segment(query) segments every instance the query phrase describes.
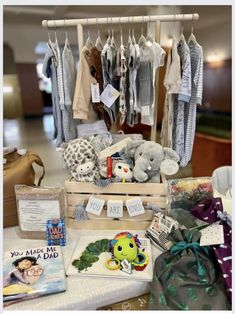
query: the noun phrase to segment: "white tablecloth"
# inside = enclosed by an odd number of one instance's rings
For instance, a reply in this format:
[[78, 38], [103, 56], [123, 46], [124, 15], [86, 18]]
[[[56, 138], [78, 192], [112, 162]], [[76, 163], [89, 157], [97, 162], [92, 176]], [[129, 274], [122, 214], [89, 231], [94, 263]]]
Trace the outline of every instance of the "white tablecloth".
[[[99, 307], [118, 302], [147, 293], [149, 290], [149, 283], [130, 280], [111, 279], [84, 278], [72, 277], [67, 277], [67, 291], [62, 293], [42, 297], [13, 304], [5, 308], [5, 310], [94, 310]], [[3, 244], [5, 252], [11, 249], [32, 248], [46, 245], [46, 241], [42, 240], [32, 240], [22, 239], [18, 236], [16, 227], [4, 229], [4, 240]], [[63, 249], [65, 269], [66, 270], [77, 241], [81, 235], [114, 235], [120, 231], [102, 230], [104, 231], [93, 231], [77, 230], [67, 229], [67, 245]], [[161, 252], [152, 246], [152, 250], [153, 264], [154, 264], [155, 259]], [[144, 231], [131, 231], [133, 234], [144, 235]]]

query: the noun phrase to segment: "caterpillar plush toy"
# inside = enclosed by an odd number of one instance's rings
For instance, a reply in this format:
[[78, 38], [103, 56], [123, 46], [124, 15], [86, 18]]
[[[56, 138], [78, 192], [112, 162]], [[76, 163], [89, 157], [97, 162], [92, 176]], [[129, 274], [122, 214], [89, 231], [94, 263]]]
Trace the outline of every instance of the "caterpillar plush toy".
[[99, 255], [104, 252], [111, 252], [112, 255], [111, 258], [106, 261], [106, 267], [110, 270], [122, 269], [121, 262], [125, 260], [130, 263], [133, 269], [140, 271], [144, 270], [148, 263], [148, 258], [147, 254], [143, 251], [140, 252], [139, 249], [141, 244], [137, 236], [133, 236], [130, 232], [121, 232], [115, 236], [113, 240], [103, 239], [89, 244], [86, 249], [82, 254], [80, 258], [73, 261], [72, 265], [77, 268], [79, 272], [86, 270], [99, 260]]

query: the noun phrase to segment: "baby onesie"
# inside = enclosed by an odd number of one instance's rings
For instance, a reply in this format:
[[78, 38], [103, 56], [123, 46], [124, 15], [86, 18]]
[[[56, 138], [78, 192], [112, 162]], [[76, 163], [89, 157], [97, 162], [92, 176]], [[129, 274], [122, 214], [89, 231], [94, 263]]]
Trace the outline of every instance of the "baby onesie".
[[134, 126], [135, 112], [137, 109], [137, 90], [136, 83], [137, 71], [139, 67], [140, 57], [140, 52], [139, 45], [137, 44], [130, 43], [128, 50], [129, 54], [128, 64], [129, 76], [129, 102], [128, 100], [129, 106], [127, 112], [127, 124], [132, 127]]
[[168, 54], [166, 72], [164, 80], [164, 84], [166, 88], [166, 93], [164, 107], [162, 126], [161, 133], [160, 138], [161, 136], [161, 146], [166, 147], [172, 148], [172, 142], [173, 120], [174, 113], [173, 110], [173, 106], [180, 89], [181, 83], [180, 62], [180, 58], [177, 52], [176, 40], [173, 40], [172, 47]]
[[152, 42], [147, 42], [147, 44], [151, 49], [153, 53], [153, 59], [151, 64], [152, 68], [152, 87], [153, 99], [151, 104], [150, 105], [149, 110], [149, 114], [143, 115], [141, 115], [141, 123], [143, 124], [152, 126], [154, 123], [155, 103], [155, 86], [156, 72], [158, 68], [164, 65], [164, 61], [166, 52], [164, 50], [159, 44], [155, 42], [151, 43]]
[[153, 78], [152, 65], [152, 61], [154, 57], [152, 49], [148, 46], [144, 46], [140, 47], [140, 60], [139, 67], [137, 73], [137, 80], [136, 78], [137, 84], [137, 112], [141, 112], [143, 106], [149, 106], [152, 104], [153, 100], [153, 93], [152, 82]]
[[75, 83], [76, 73], [73, 55], [72, 52], [68, 39], [66, 37], [65, 44], [62, 55], [62, 68], [63, 72], [64, 92], [64, 109], [62, 113], [63, 115], [63, 126], [64, 130], [65, 142], [69, 142], [68, 141], [76, 138], [77, 136], [76, 124], [77, 124], [73, 118], [72, 104], [73, 94], [74, 96]]
[[127, 107], [126, 104], [126, 79], [127, 69], [126, 48], [122, 45], [121, 44], [118, 54], [119, 52], [120, 58], [120, 75], [119, 90], [120, 94], [119, 99], [119, 103], [120, 121], [121, 126], [124, 122], [126, 118]]
[[190, 56], [191, 62], [191, 81], [192, 87], [191, 94], [191, 98], [188, 106], [186, 106], [185, 120], [186, 120], [185, 126], [186, 130], [185, 137], [185, 149], [184, 154], [180, 163], [181, 167], [185, 167], [191, 159], [192, 153], [195, 134], [196, 122], [196, 116], [197, 104], [201, 105], [202, 101], [203, 77], [203, 50], [201, 46], [196, 42], [192, 42], [194, 43], [189, 43]]
[[60, 108], [59, 99], [58, 83], [57, 76], [57, 67], [58, 61], [56, 49], [56, 44], [50, 41], [47, 46], [47, 49], [46, 54], [44, 59], [42, 72], [45, 76], [46, 77], [51, 79], [52, 93], [52, 104], [55, 130], [54, 131], [54, 137], [56, 140], [56, 145], [57, 147], [61, 145], [63, 143], [64, 139], [63, 129], [62, 124], [62, 113]]
[[191, 66], [190, 51], [188, 46], [185, 40], [181, 40], [179, 43], [177, 48], [181, 63], [181, 87], [179, 93], [178, 98], [174, 104], [174, 115], [173, 138], [173, 148], [178, 154], [181, 160], [184, 154], [185, 136], [185, 115], [186, 113], [185, 106], [188, 106], [191, 96]]
[[[103, 74], [103, 79], [104, 81], [103, 86], [104, 90], [108, 84], [111, 84], [114, 88], [118, 90], [119, 86], [119, 81], [117, 75], [117, 67], [116, 60], [117, 50], [115, 45], [113, 45], [105, 44], [105, 45], [101, 53], [102, 68]], [[112, 124], [116, 122], [117, 115], [118, 111], [118, 100], [117, 100], [112, 104], [111, 108], [104, 105], [104, 108], [107, 112], [109, 116], [111, 123]]]
[[[89, 63], [90, 67], [91, 74], [96, 80], [99, 84], [99, 87], [100, 95], [103, 91], [103, 83], [104, 85], [103, 78], [102, 68], [101, 57], [101, 51], [95, 46], [91, 48], [90, 59]], [[102, 102], [98, 103], [93, 104], [93, 109], [97, 112], [99, 119], [103, 119], [104, 120], [108, 130], [111, 128], [111, 125], [108, 113], [104, 109], [104, 105]]]
[[90, 72], [90, 68], [89, 64], [91, 51], [88, 47], [84, 46], [81, 52], [80, 56], [78, 69], [77, 73], [75, 89], [73, 103], [73, 114], [74, 118], [79, 119], [85, 120], [86, 123], [91, 122], [95, 122], [97, 119], [97, 115], [93, 108], [91, 104], [91, 84], [97, 83], [96, 79], [92, 76]]

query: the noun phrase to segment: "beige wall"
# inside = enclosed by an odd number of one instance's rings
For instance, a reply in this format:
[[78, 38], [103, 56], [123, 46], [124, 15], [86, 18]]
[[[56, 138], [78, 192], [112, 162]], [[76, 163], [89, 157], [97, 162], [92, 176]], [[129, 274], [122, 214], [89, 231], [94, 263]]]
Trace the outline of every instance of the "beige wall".
[[217, 24], [216, 26], [210, 26], [204, 29], [200, 30], [196, 33], [195, 34], [197, 37], [198, 42], [202, 45], [204, 52], [204, 60], [209, 62], [209, 58], [215, 54], [216, 53], [219, 59], [221, 57], [222, 60], [226, 60], [231, 58], [232, 56], [232, 50], [231, 25], [228, 21], [228, 23]]
[[21, 97], [19, 80], [17, 75], [11, 75], [4, 75], [3, 78], [3, 85], [8, 88], [11, 88], [11, 90], [7, 92], [3, 92], [3, 114], [4, 118], [11, 119], [13, 119], [18, 118], [22, 116], [22, 102]]
[[[35, 47], [39, 41], [47, 41], [48, 36], [47, 31], [43, 29], [41, 25], [22, 25], [12, 24], [14, 25], [5, 24], [3, 31], [3, 37], [4, 41], [10, 45], [14, 51], [15, 61], [17, 63], [35, 63], [38, 57], [35, 53]], [[72, 32], [68, 34], [72, 41], [76, 42], [76, 32]], [[65, 36], [62, 33], [61, 36]]]
[[[48, 36], [46, 30], [41, 27], [41, 25], [12, 25], [6, 24], [4, 27], [4, 42], [7, 42], [13, 49], [16, 63], [35, 63], [38, 57], [34, 51], [36, 46], [39, 41], [47, 41]], [[197, 22], [195, 22], [195, 34], [199, 43], [204, 47], [204, 57], [207, 62], [208, 56], [216, 52], [221, 55], [223, 59], [227, 59], [231, 58], [231, 27], [230, 22], [209, 26], [202, 27], [198, 29], [196, 28]], [[166, 47], [169, 43], [169, 36], [173, 34], [173, 23], [162, 23], [161, 32], [161, 44]], [[71, 44], [77, 44], [77, 37], [75, 29], [68, 32]], [[135, 33], [137, 39], [140, 34], [141, 25], [137, 24], [135, 27]], [[107, 34], [107, 27], [100, 27], [103, 38], [105, 38]], [[128, 28], [123, 26], [123, 31], [124, 41], [127, 38]], [[58, 38], [61, 43], [64, 39], [64, 33], [58, 31]], [[97, 31], [96, 28], [91, 29], [91, 37], [96, 38]], [[119, 27], [114, 27], [116, 30], [116, 34], [117, 42], [119, 42]], [[179, 34], [180, 28], [180, 23], [176, 23], [177, 30], [175, 34]], [[87, 38], [87, 32], [84, 28], [84, 37]], [[187, 39], [189, 33], [186, 29], [185, 34]], [[53, 32], [51, 32], [52, 39], [54, 35]], [[152, 14], [158, 14], [153, 11]]]

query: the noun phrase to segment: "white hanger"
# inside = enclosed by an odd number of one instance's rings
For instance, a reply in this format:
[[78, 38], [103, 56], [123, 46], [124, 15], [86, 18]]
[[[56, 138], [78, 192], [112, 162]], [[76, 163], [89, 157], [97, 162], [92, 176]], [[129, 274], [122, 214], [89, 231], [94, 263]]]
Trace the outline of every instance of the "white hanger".
[[[68, 34], [66, 30], [65, 32], [65, 45], [69, 47], [70, 48], [69, 40], [68, 39]], [[64, 27], [65, 25], [65, 19], [64, 21]]]
[[150, 27], [151, 17], [149, 16], [148, 28], [148, 32], [147, 30], [148, 34], [146, 40], [147, 41], [151, 42], [152, 43], [153, 43], [153, 39], [150, 32]]
[[175, 13], [174, 16], [174, 20], [173, 29], [173, 33], [172, 37], [173, 39], [173, 43], [176, 39], [176, 35], [175, 37], [176, 32], [175, 27]]
[[131, 33], [130, 29], [130, 25], [129, 16], [128, 19], [128, 23], [129, 27], [128, 32], [129, 36], [128, 34], [128, 47], [131, 43], [132, 45]]
[[50, 46], [52, 43], [50, 35], [50, 33], [48, 25], [48, 20], [47, 22], [47, 26], [48, 38], [48, 42]]
[[180, 40], [178, 41], [183, 42], [187, 41], [185, 39], [185, 37], [183, 33], [184, 28], [182, 26], [181, 29]]
[[[110, 45], [111, 41], [110, 27], [108, 30], [108, 37], [106, 41], [106, 44]], [[108, 17], [107, 19], [107, 25], [108, 23]]]
[[196, 43], [197, 41], [196, 42], [196, 37], [194, 35], [193, 31], [193, 27], [192, 25], [191, 32], [191, 33], [188, 39], [188, 44], [192, 44], [191, 45]]
[[[136, 43], [136, 40], [134, 34], [134, 27], [132, 29], [132, 42], [135, 46]], [[133, 20], [134, 22], [134, 17], [132, 17], [132, 24], [134, 25]]]
[[[134, 28], [133, 26], [132, 33], [132, 42], [135, 46], [136, 42], [136, 41], [134, 33]], [[133, 24], [133, 21], [132, 22]]]
[[[146, 39], [144, 35], [143, 34], [143, 24], [142, 26], [141, 31], [141, 35], [138, 42], [139, 46], [145, 46], [146, 44]], [[142, 16], [143, 23], [144, 23], [144, 17]]]
[[[183, 35], [184, 29], [184, 28], [185, 27], [181, 26], [181, 32], [179, 42], [185, 42], [186, 41], [185, 38], [184, 33]], [[184, 19], [184, 13], [183, 15], [183, 21]]]
[[55, 37], [55, 41], [57, 45], [58, 43], [58, 42], [56, 30], [56, 21], [54, 21], [55, 27], [55, 35], [54, 33]]
[[[86, 42], [86, 44], [85, 44], [87, 48], [91, 49], [94, 45], [91, 38], [89, 28], [88, 30], [88, 36]], [[88, 18], [87, 20], [87, 27], [88, 25]]]
[[114, 37], [114, 33], [112, 21], [112, 17], [111, 19], [112, 31], [111, 43], [109, 44], [114, 47], [116, 47], [115, 38]]
[[[97, 36], [97, 38], [95, 44], [96, 48], [101, 51], [103, 48], [103, 44], [100, 36], [100, 32], [99, 27], [98, 27]], [[96, 21], [97, 27], [98, 25], [97, 20], [97, 19], [96, 17]]]
[[120, 22], [120, 18], [119, 17], [120, 31], [120, 38], [121, 46], [123, 46], [123, 40], [122, 27]]

